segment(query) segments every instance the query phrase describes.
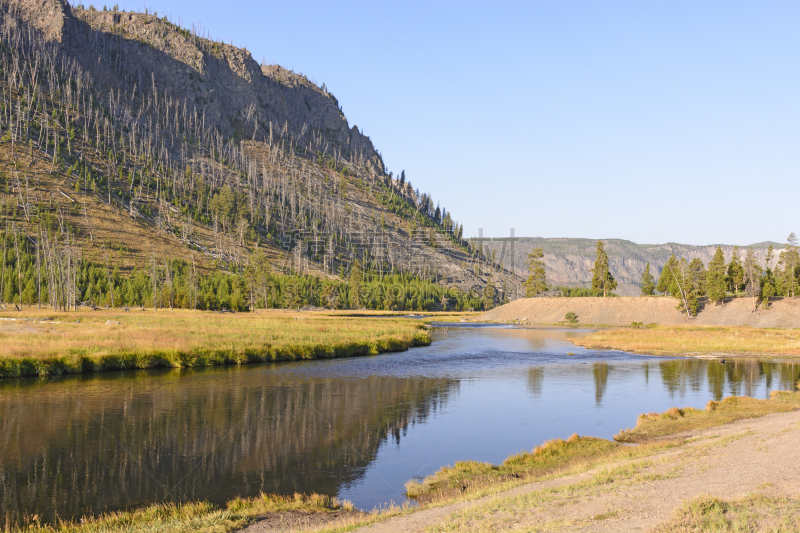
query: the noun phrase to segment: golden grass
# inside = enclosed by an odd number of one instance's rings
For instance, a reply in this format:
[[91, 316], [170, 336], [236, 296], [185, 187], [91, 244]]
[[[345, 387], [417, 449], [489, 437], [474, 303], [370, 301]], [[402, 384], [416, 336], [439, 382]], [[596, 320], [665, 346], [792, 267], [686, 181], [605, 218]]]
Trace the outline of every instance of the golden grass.
[[161, 367], [187, 367], [371, 355], [383, 352], [404, 350], [412, 346], [430, 344], [430, 336], [421, 323], [409, 319], [336, 317], [319, 314], [275, 311], [237, 314], [162, 310], [158, 312], [134, 310], [129, 312], [111, 311], [58, 313], [38, 311], [0, 314], [0, 377], [11, 377]]
[[571, 341], [586, 348], [621, 350], [631, 352], [656, 355], [691, 354], [710, 354], [773, 357], [778, 356], [790, 358], [800, 357], [800, 330], [754, 328], [744, 327], [689, 326], [660, 326], [650, 329], [640, 329], [624, 328], [597, 331]]
[[137, 510], [107, 513], [96, 517], [85, 517], [80, 521], [60, 523], [56, 525], [40, 525], [37, 517], [33, 517], [23, 529], [5, 531], [24, 531], [28, 533], [107, 533], [124, 532], [128, 533], [180, 532], [198, 531], [208, 533], [222, 533], [242, 528], [259, 515], [292, 511], [300, 511], [329, 514], [322, 521], [334, 520], [344, 516], [365, 514], [354, 511], [350, 502], [318, 494], [297, 494], [286, 496], [263, 494], [254, 498], [236, 498], [222, 508], [206, 502], [155, 504]]
[[786, 497], [770, 497], [759, 494], [753, 494], [736, 500], [728, 501], [706, 495], [695, 498], [684, 503], [675, 513], [670, 521], [655, 528], [653, 533], [673, 533], [697, 531], [731, 532], [752, 531], [800, 531], [800, 500]]
[[705, 410], [690, 408], [681, 409], [674, 407], [662, 413], [646, 413], [638, 416], [636, 428], [623, 430], [614, 437], [617, 442], [638, 443], [683, 432], [705, 429], [722, 425], [741, 419], [754, 418], [773, 413], [787, 412], [796, 409], [800, 399], [800, 392], [780, 391], [773, 391], [769, 400], [761, 400], [748, 397], [728, 397], [719, 402], [709, 401]]
[[421, 503], [427, 504], [448, 501], [460, 496], [481, 494], [507, 488], [514, 485], [587, 470], [608, 461], [629, 459], [645, 456], [670, 447], [675, 444], [666, 442], [653, 446], [627, 447], [608, 440], [591, 437], [582, 437], [575, 434], [566, 440], [556, 439], [548, 441], [531, 451], [511, 456], [499, 465], [475, 461], [463, 461], [444, 467], [421, 481], [412, 480], [406, 484], [406, 494]]

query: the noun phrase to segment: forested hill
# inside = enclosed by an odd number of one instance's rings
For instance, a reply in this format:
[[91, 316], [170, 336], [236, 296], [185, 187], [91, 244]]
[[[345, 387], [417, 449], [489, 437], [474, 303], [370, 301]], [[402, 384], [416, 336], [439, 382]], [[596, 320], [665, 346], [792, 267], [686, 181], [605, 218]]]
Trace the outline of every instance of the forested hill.
[[[225, 273], [241, 278], [256, 262], [269, 272], [345, 283], [355, 262], [366, 282], [401, 274], [403, 279], [458, 288], [461, 303], [478, 296], [490, 305], [519, 285], [519, 278], [491, 263], [462, 238], [463, 228], [448, 211], [401, 176], [388, 172], [378, 151], [357, 126], [350, 126], [334, 95], [302, 75], [274, 65], [259, 65], [247, 50], [218, 42], [152, 13], [73, 7], [63, 0], [1, 0], [0, 5], [0, 221], [8, 243], [22, 235], [22, 255], [46, 249], [47, 253], [27, 275], [37, 278], [46, 270], [45, 283], [56, 284], [69, 301], [85, 299], [86, 286], [78, 287], [67, 273], [90, 264], [118, 266], [123, 278], [150, 273], [152, 300], [158, 287], [174, 281], [176, 272]], [[14, 277], [16, 251], [4, 256], [2, 298], [32, 281]], [[431, 298], [406, 295], [385, 304], [380, 296], [368, 305], [411, 308]], [[318, 295], [292, 299], [291, 305], [323, 304]], [[106, 278], [93, 281], [105, 296], [112, 288]], [[364, 305], [362, 299], [345, 296], [340, 306]], [[145, 303], [147, 290], [141, 287], [135, 304]], [[256, 291], [250, 281], [250, 296], [267, 293], [265, 286]]]
[[[522, 237], [515, 242], [514, 270], [520, 275], [527, 275], [527, 256], [533, 248], [539, 247], [543, 249], [548, 284], [559, 286], [568, 286], [591, 287], [592, 270], [596, 257], [596, 240], [573, 238], [538, 238]], [[635, 296], [640, 294], [639, 288], [642, 272], [649, 261], [656, 279], [672, 253], [679, 259], [684, 258], [688, 261], [698, 257], [705, 264], [709, 263], [718, 245], [699, 246], [670, 243], [656, 245], [640, 244], [620, 239], [604, 239], [605, 249], [609, 258], [610, 271], [620, 286], [615, 292], [621, 295]], [[768, 248], [771, 244], [775, 249], [775, 259], [770, 266], [774, 267], [780, 251], [786, 246], [778, 243], [763, 242], [751, 245], [761, 266], [765, 264]], [[488, 241], [485, 245], [489, 251], [500, 253], [504, 243]], [[734, 245], [721, 245], [726, 261], [730, 261]], [[511, 268], [511, 260], [509, 256], [504, 260], [506, 267]], [[747, 246], [740, 246], [742, 257]]]

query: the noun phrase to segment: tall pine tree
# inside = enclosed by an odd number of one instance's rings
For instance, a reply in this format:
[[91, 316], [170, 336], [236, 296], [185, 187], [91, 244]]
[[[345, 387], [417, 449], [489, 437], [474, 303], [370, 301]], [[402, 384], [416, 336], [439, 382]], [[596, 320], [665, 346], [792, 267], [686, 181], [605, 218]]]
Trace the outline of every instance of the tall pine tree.
[[710, 301], [716, 303], [722, 302], [727, 294], [727, 289], [726, 268], [723, 251], [720, 246], [718, 246], [713, 257], [708, 266], [707, 278], [706, 279], [707, 293]]
[[760, 284], [761, 280], [761, 268], [751, 247], [748, 249], [743, 266], [743, 280], [745, 287], [746, 294], [750, 297], [754, 297], [754, 305], [753, 312], [757, 309], [761, 288]]
[[647, 296], [651, 296], [654, 294], [655, 286], [655, 282], [654, 278], [651, 273], [650, 266], [649, 262], [648, 262], [642, 275], [641, 280], [641, 291], [642, 295]]
[[592, 288], [602, 290], [605, 298], [607, 291], [611, 291], [617, 288], [617, 283], [610, 272], [609, 265], [609, 260], [604, 248], [604, 244], [601, 240], [597, 240], [597, 256], [593, 270]]
[[534, 248], [528, 256], [529, 262], [529, 276], [525, 282], [526, 288], [526, 297], [534, 297], [546, 290], [546, 275], [545, 264], [543, 260], [544, 256], [542, 248]]
[[793, 231], [787, 239], [787, 248], [780, 253], [778, 265], [779, 267], [778, 279], [782, 293], [785, 293], [787, 297], [794, 297], [797, 284], [797, 279], [796, 272], [799, 265], [800, 267], [800, 255], [797, 248], [798, 240]]
[[677, 259], [673, 253], [661, 271], [658, 282], [655, 289], [663, 294], [668, 294], [672, 296], [680, 296], [676, 281], [676, 277], [679, 273], [679, 264]]
[[491, 274], [483, 291], [483, 302], [484, 310], [489, 310], [493, 308], [495, 299], [495, 289]]
[[731, 260], [727, 268], [727, 277], [730, 288], [735, 295], [738, 295], [738, 292], [743, 289], [744, 277], [744, 272], [741, 260], [739, 254], [739, 250], [738, 246], [734, 246]]

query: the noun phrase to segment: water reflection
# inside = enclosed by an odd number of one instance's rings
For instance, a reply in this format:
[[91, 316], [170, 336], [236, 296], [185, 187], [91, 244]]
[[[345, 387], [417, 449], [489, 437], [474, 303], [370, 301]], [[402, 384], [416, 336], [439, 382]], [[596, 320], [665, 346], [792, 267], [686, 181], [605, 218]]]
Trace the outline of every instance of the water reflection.
[[410, 424], [424, 424], [429, 415], [445, 404], [457, 383], [447, 379], [407, 379], [388, 376], [374, 376], [352, 380], [302, 379], [280, 374], [214, 371], [192, 378], [180, 377], [177, 371], [156, 379], [144, 376], [100, 377], [45, 384], [3, 384], [0, 395], [3, 452], [0, 458], [0, 511], [13, 517], [36, 511], [47, 520], [79, 516], [84, 513], [123, 508], [143, 502], [203, 500], [223, 502], [237, 494], [250, 495], [262, 492], [316, 491], [335, 495], [342, 484], [351, 483], [361, 477], [383, 441], [390, 437], [397, 444]]
[[603, 395], [605, 392], [608, 380], [609, 370], [609, 364], [602, 362], [604, 363], [593, 363], [593, 370], [595, 389], [595, 401], [598, 406], [602, 403]]
[[528, 369], [528, 390], [537, 398], [541, 396], [542, 392], [542, 387], [544, 379], [544, 368], [540, 367], [532, 367]]

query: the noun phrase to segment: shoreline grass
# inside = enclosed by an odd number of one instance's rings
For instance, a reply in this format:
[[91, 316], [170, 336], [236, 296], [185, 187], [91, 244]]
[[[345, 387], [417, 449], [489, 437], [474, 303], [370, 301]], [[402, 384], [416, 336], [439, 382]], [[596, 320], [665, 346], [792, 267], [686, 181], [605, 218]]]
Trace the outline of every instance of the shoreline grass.
[[717, 427], [737, 420], [755, 418], [774, 413], [788, 412], [800, 408], [800, 392], [784, 391], [772, 391], [770, 399], [761, 400], [743, 396], [729, 396], [720, 401], [708, 401], [705, 410], [673, 407], [662, 413], [644, 413], [638, 416], [635, 428], [623, 430], [613, 437], [615, 441], [625, 443], [645, 443], [655, 439], [671, 437], [680, 433]]
[[406, 485], [407, 496], [421, 505], [429, 506], [467, 497], [475, 497], [494, 492], [497, 488], [506, 489], [519, 485], [587, 471], [597, 466], [611, 462], [641, 458], [677, 446], [679, 442], [661, 442], [633, 447], [625, 446], [611, 440], [574, 434], [566, 440], [560, 438], [547, 441], [530, 452], [524, 452], [510, 456], [504, 462], [497, 465], [485, 462], [471, 461], [456, 462], [453, 466], [446, 466], [421, 481], [411, 480]]
[[362, 356], [401, 351], [431, 343], [430, 334], [419, 321], [396, 318], [356, 318], [283, 312], [238, 314], [198, 313], [184, 311], [138, 312], [90, 311], [74, 313], [27, 313], [0, 315], [0, 378], [45, 376], [156, 368], [188, 368]]
[[706, 326], [658, 326], [653, 328], [638, 329], [634, 328], [622, 328], [594, 331], [583, 337], [571, 339], [577, 345], [592, 349], [610, 349], [648, 355], [677, 355], [681, 356], [703, 354], [731, 357], [800, 358], [800, 330], [741, 327]]
[[94, 517], [84, 517], [77, 521], [61, 521], [55, 525], [41, 524], [38, 517], [30, 517], [22, 527], [13, 528], [4, 527], [4, 532], [47, 533], [100, 533], [116, 531], [141, 532], [171, 531], [175, 532], [196, 531], [223, 533], [240, 529], [246, 526], [258, 516], [272, 513], [303, 512], [322, 515], [320, 522], [325, 523], [346, 516], [366, 514], [354, 510], [352, 502], [314, 493], [308, 495], [297, 493], [285, 496], [264, 493], [253, 498], [235, 498], [222, 507], [204, 501], [181, 504], [169, 503], [149, 505], [135, 510], [110, 512]]

